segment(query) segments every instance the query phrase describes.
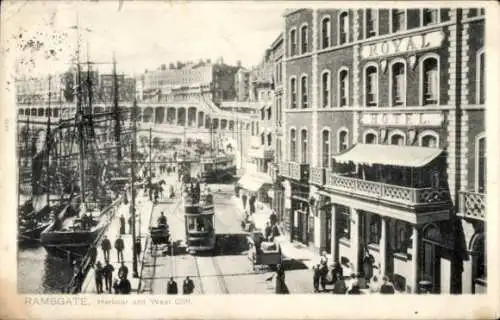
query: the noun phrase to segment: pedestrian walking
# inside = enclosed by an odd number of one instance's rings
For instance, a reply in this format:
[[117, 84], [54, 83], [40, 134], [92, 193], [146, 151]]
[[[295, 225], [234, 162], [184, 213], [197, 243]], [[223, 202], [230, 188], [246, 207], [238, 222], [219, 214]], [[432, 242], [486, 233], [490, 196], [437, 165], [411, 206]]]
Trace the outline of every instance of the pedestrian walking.
[[81, 292], [84, 279], [84, 276], [81, 268], [78, 268], [78, 269], [75, 275], [74, 274], [76, 292], [79, 293]]
[[270, 222], [266, 222], [265, 231], [264, 229], [264, 234], [266, 241], [270, 241], [269, 240], [271, 237], [271, 233], [272, 229], [269, 223]]
[[317, 293], [319, 292], [320, 273], [320, 265], [318, 264], [313, 266], [313, 284], [314, 292]]
[[136, 256], [138, 260], [140, 256], [142, 251], [142, 247], [140, 238], [137, 238], [135, 243], [134, 246], [134, 252], [136, 255]]
[[132, 220], [132, 215], [131, 213], [128, 219], [129, 230], [129, 234], [132, 234], [132, 226], [133, 218]]
[[369, 287], [371, 293], [376, 293], [380, 292], [380, 289], [381, 285], [379, 279], [377, 275], [374, 275], [370, 282]]
[[271, 225], [273, 226], [278, 223], [277, 219], [277, 215], [274, 209], [273, 211], [272, 209], [272, 213], [271, 213], [269, 218], [270, 222]]
[[128, 268], [124, 263], [122, 260], [120, 268], [118, 270], [118, 277], [120, 278], [124, 277], [127, 278], [128, 274]]
[[334, 283], [339, 279], [343, 279], [343, 269], [341, 265], [338, 261], [336, 261], [332, 270], [332, 282]]
[[97, 294], [99, 294], [103, 293], [103, 269], [100, 261], [98, 261], [95, 266], [94, 271], [95, 282]]
[[98, 254], [96, 246], [94, 244], [90, 246], [89, 253], [91, 261], [90, 260], [90, 265], [94, 265], [96, 263], [97, 255]]
[[282, 265], [278, 265], [277, 268], [275, 276], [275, 293], [278, 294], [288, 294], [290, 293], [288, 288], [285, 282], [285, 273], [283, 268]]
[[394, 286], [393, 285], [389, 283], [389, 280], [387, 276], [384, 276], [383, 279], [383, 283], [380, 288], [380, 293], [383, 294], [394, 294], [395, 292]]
[[117, 252], [117, 262], [122, 262], [124, 261], [123, 254], [124, 246], [124, 242], [120, 235], [118, 235], [117, 240], [116, 238], [114, 246]]
[[253, 214], [254, 214], [256, 210], [255, 205], [256, 198], [255, 195], [252, 195], [249, 200], [249, 205], [250, 213]]
[[321, 255], [320, 262], [320, 281], [323, 292], [326, 288], [326, 283], [328, 271], [328, 259], [326, 251], [323, 251]]
[[364, 258], [363, 259], [363, 268], [364, 278], [367, 280], [371, 279], [373, 276], [373, 272], [374, 256], [369, 253], [368, 249], [366, 249]]
[[125, 228], [126, 222], [125, 224], [125, 219], [123, 215], [124, 214], [121, 214], [119, 219], [120, 225], [120, 234], [123, 235], [126, 233]]
[[243, 206], [243, 209], [246, 210], [247, 199], [247, 195], [245, 194], [244, 193], [241, 197]]
[[353, 281], [352, 285], [350, 289], [351, 290], [348, 290], [347, 294], [352, 295], [357, 295], [361, 294], [360, 288], [358, 282], [356, 278], [355, 281]]
[[183, 283], [183, 294], [192, 294], [194, 290], [194, 282], [187, 276]]
[[335, 281], [333, 290], [333, 294], [345, 294], [347, 290], [347, 286], [343, 278], [341, 277]]
[[178, 288], [177, 284], [174, 280], [171, 276], [167, 284], [167, 294], [178, 294]]
[[162, 211], [159, 218], [158, 218], [157, 222], [158, 226], [166, 226], [167, 224], [167, 218], [165, 216], [163, 211]]
[[104, 237], [101, 243], [101, 248], [103, 252], [104, 258], [105, 260], [109, 260], [109, 253], [111, 249], [111, 243], [109, 239], [108, 239], [106, 235], [104, 235]]
[[119, 279], [121, 280], [115, 280], [113, 286], [114, 289], [116, 294], [130, 294], [131, 292], [131, 284], [127, 277], [123, 277]]
[[114, 270], [114, 268], [109, 262], [109, 260], [106, 260], [105, 265], [103, 268], [103, 274], [105, 282], [106, 292], [107, 290], [110, 294], [111, 293], [112, 285], [112, 278]]

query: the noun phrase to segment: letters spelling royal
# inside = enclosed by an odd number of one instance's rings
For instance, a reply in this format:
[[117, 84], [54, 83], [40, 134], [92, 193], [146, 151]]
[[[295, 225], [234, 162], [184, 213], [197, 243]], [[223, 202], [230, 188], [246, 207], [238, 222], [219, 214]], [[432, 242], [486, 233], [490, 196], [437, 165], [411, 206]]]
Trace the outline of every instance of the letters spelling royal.
[[390, 39], [385, 41], [363, 45], [361, 49], [361, 59], [367, 59], [388, 56], [403, 53], [413, 52], [421, 50], [439, 47], [444, 39], [444, 33], [441, 31], [435, 31], [425, 34], [421, 34], [409, 37]]

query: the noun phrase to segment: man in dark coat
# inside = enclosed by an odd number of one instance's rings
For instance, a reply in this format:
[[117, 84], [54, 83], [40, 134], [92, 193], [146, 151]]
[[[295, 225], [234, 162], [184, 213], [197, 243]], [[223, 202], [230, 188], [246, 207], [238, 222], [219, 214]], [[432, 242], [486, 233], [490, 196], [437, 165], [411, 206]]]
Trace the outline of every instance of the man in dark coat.
[[97, 294], [99, 294], [103, 293], [103, 269], [101, 265], [100, 261], [98, 261], [95, 266], [94, 274], [95, 278], [95, 282], [96, 286]]
[[118, 293], [119, 294], [130, 294], [131, 292], [131, 284], [129, 280], [125, 277], [122, 277], [119, 282], [116, 289], [115, 289]]
[[101, 243], [101, 247], [103, 252], [104, 258], [105, 260], [109, 260], [109, 253], [111, 249], [111, 243], [105, 234], [104, 237]]
[[270, 224], [273, 225], [277, 224], [278, 220], [277, 222], [277, 216], [275, 211], [273, 210], [271, 214], [270, 213], [269, 221], [270, 219]]
[[264, 230], [264, 234], [266, 241], [271, 241], [269, 240], [271, 236], [272, 229], [269, 223], [270, 222], [266, 222], [266, 225]]
[[194, 282], [187, 276], [183, 283], [183, 294], [192, 294], [194, 290]]
[[318, 264], [314, 266], [313, 267], [313, 283], [314, 291], [315, 293], [319, 292], [319, 284], [321, 276], [320, 267], [320, 265]]
[[130, 215], [128, 219], [129, 230], [129, 234], [133, 233], [132, 232], [132, 215]]
[[125, 234], [125, 225], [126, 225], [124, 216], [122, 215], [124, 214], [122, 214], [119, 219], [120, 223], [120, 234], [123, 235]]
[[247, 196], [248, 195], [244, 194], [241, 196], [243, 207], [243, 209], [246, 209], [247, 200]]
[[166, 226], [167, 224], [167, 218], [165, 216], [163, 211], [162, 211], [160, 216], [157, 221], [159, 227], [160, 226]]
[[90, 264], [93, 265], [95, 264], [97, 257], [97, 253], [98, 255], [97, 249], [95, 245], [92, 245], [89, 250], [89, 253], [91, 261]]
[[177, 284], [174, 280], [173, 277], [170, 277], [170, 278], [167, 285], [167, 294], [178, 294], [178, 288]]
[[388, 282], [388, 278], [389, 277], [385, 276], [383, 278], [383, 283], [380, 288], [380, 294], [394, 294], [395, 292], [394, 287], [390, 284]]
[[137, 258], [138, 260], [139, 258], [139, 257], [142, 251], [142, 247], [140, 238], [137, 238], [135, 243], [134, 246], [134, 253], [136, 254]]
[[252, 195], [249, 200], [249, 205], [250, 213], [253, 214], [254, 214], [256, 210], [255, 209], [255, 203], [256, 199], [255, 195]]
[[124, 242], [120, 235], [119, 234], [115, 242], [114, 246], [117, 252], [117, 261], [120, 262], [120, 261], [122, 262], [124, 261], [123, 254], [124, 246]]
[[105, 265], [103, 269], [103, 274], [105, 282], [106, 290], [110, 293], [111, 293], [112, 285], [112, 278], [114, 270], [114, 268], [109, 262], [107, 259]]
[[123, 278], [123, 277], [127, 278], [128, 274], [128, 267], [124, 264], [123, 260], [120, 267], [118, 270], [118, 274], [119, 278]]

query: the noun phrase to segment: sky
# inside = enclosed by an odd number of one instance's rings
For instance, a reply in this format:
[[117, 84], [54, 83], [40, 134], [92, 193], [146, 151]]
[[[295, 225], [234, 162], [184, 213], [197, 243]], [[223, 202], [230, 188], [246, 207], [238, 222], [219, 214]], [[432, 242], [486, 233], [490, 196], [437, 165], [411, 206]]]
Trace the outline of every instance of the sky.
[[[213, 62], [219, 57], [223, 57], [226, 63], [234, 64], [241, 59], [243, 66], [250, 67], [257, 64], [262, 59], [264, 52], [278, 36], [282, 30], [285, 5], [278, 3], [237, 2], [135, 1], [124, 1], [121, 6], [118, 0], [78, 2], [60, 1], [36, 1], [27, 5], [22, 1], [13, 1], [4, 12], [4, 21], [8, 26], [7, 37], [8, 45], [21, 63], [16, 73], [48, 74], [66, 70], [76, 46], [77, 32], [71, 28], [78, 20], [81, 30], [82, 60], [88, 53], [91, 60], [104, 64], [99, 66], [99, 70], [103, 72], [111, 70], [110, 63], [115, 52], [119, 73], [140, 73], [147, 69], [153, 69], [164, 63], [211, 58]], [[30, 39], [37, 39], [44, 43], [47, 50], [53, 49], [56, 58], [46, 58], [43, 49], [18, 48]], [[30, 65], [25, 62], [31, 59], [35, 60]]]

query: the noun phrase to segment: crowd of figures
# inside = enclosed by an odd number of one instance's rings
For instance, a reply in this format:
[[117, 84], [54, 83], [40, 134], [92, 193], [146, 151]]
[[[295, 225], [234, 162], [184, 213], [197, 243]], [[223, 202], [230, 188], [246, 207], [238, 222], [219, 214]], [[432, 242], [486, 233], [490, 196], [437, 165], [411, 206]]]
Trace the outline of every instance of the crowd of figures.
[[[373, 269], [369, 268], [364, 268], [363, 272], [359, 273], [351, 273], [348, 277], [344, 276], [344, 271], [339, 261], [334, 262], [332, 269], [329, 269], [327, 252], [322, 252], [319, 263], [313, 266], [313, 285], [315, 293], [322, 292], [327, 292], [326, 288], [327, 284], [333, 284], [332, 294], [350, 294], [354, 295], [363, 293], [363, 290], [367, 290], [370, 293], [391, 294], [395, 294], [395, 289], [393, 284], [389, 282], [388, 276], [384, 276], [380, 280], [380, 275], [373, 275]], [[365, 258], [364, 265], [368, 266], [368, 263], [374, 258], [367, 255]]]

